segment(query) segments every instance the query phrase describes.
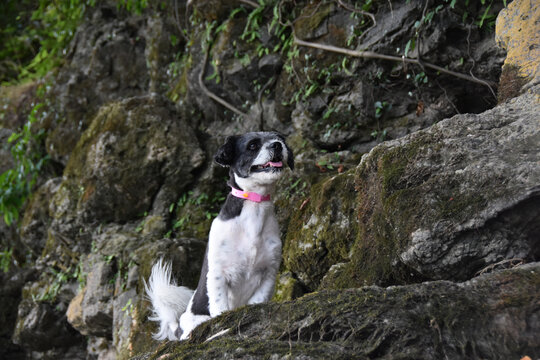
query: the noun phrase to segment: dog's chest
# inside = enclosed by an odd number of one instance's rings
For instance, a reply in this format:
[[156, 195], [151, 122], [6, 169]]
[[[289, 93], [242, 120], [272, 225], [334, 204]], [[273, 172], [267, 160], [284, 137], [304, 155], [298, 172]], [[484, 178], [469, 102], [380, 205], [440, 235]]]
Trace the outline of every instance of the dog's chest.
[[239, 216], [229, 220], [223, 221], [218, 218], [214, 220], [210, 234], [209, 245], [209, 263], [219, 267], [231, 285], [251, 279], [256, 278], [279, 260], [281, 243], [279, 237], [279, 229], [274, 214], [273, 207], [270, 203], [266, 204], [257, 204], [246, 202]]

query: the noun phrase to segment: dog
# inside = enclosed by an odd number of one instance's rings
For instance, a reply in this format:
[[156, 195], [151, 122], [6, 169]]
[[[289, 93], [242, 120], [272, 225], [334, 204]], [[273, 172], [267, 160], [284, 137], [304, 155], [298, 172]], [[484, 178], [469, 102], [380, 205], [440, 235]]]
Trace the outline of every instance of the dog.
[[182, 286], [177, 286], [171, 275], [171, 264], [160, 260], [153, 266], [149, 280], [145, 287], [152, 305], [153, 315], [148, 319], [159, 322], [159, 331], [153, 336], [157, 340], [183, 340], [188, 339], [192, 330], [203, 322], [224, 312], [244, 305], [261, 303], [269, 301], [273, 294], [276, 277], [281, 261], [281, 244], [279, 227], [270, 198], [275, 189], [276, 182], [282, 175], [285, 169], [285, 163], [292, 171], [294, 167], [293, 153], [280, 134], [273, 132], [254, 132], [239, 136], [229, 136], [214, 156], [215, 163], [229, 168], [230, 179], [228, 183], [231, 189], [218, 215], [212, 222], [200, 278], [195, 291]]

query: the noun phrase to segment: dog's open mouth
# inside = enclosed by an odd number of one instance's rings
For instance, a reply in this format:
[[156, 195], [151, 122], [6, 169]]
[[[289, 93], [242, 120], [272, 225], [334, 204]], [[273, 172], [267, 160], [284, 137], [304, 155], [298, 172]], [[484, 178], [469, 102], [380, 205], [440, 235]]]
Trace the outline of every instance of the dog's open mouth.
[[251, 171], [254, 172], [278, 171], [281, 171], [283, 168], [283, 164], [281, 161], [277, 162], [274, 162], [270, 161], [265, 164], [252, 166]]

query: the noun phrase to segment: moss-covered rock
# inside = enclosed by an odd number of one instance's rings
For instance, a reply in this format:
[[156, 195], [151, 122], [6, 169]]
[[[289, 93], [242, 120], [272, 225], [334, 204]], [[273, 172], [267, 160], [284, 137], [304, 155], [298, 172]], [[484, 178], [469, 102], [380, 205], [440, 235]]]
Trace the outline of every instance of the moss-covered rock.
[[134, 220], [149, 212], [157, 215], [168, 216], [170, 205], [193, 179], [192, 172], [203, 164], [204, 158], [196, 137], [187, 122], [179, 119], [168, 103], [159, 97], [149, 97], [135, 98], [112, 104], [101, 109], [89, 128], [83, 135], [72, 155], [64, 173], [64, 182], [53, 200], [55, 207], [54, 218], [57, 224], [67, 222], [67, 218], [77, 218], [81, 222], [120, 222]]
[[133, 359], [157, 359], [165, 357], [180, 359], [212, 359], [233, 358], [237, 359], [272, 358], [322, 359], [337, 358], [349, 359], [378, 358], [427, 359], [442, 358], [454, 359], [467, 358], [507, 358], [526, 355], [532, 358], [540, 355], [536, 335], [540, 329], [537, 304], [540, 292], [540, 264], [532, 264], [479, 277], [467, 282], [458, 284], [445, 281], [427, 282], [421, 284], [383, 288], [373, 286], [343, 291], [323, 291], [305, 296], [294, 301], [245, 307], [226, 313], [199, 326], [193, 333], [189, 341], [164, 343], [157, 351], [138, 356]]
[[283, 259], [285, 267], [294, 273], [310, 288], [314, 290], [322, 278], [333, 264], [341, 262], [348, 258], [351, 244], [350, 239], [355, 238], [358, 230], [358, 226], [355, 216], [355, 205], [356, 197], [354, 171], [351, 170], [343, 174], [334, 176], [317, 184], [311, 188], [307, 204], [301, 210], [294, 213], [289, 223], [283, 251]]
[[61, 182], [61, 178], [53, 178], [48, 181], [37, 190], [35, 191], [25, 207], [24, 215], [20, 225], [21, 240], [26, 247], [31, 252], [33, 258], [39, 257], [44, 248], [48, 238], [48, 234], [47, 229], [52, 219], [49, 210], [49, 202], [56, 192]]
[[[540, 178], [536, 151], [531, 152], [531, 148], [538, 148], [540, 129], [535, 115], [540, 109], [536, 94], [532, 91], [514, 101], [480, 115], [461, 115], [444, 121], [429, 129], [395, 141], [384, 143], [365, 155], [357, 168], [323, 181], [312, 187], [308, 204], [294, 214], [288, 226], [284, 252], [284, 264], [313, 290], [318, 288], [322, 279], [327, 275], [323, 287], [342, 288], [361, 286], [365, 284], [392, 284], [414, 282], [426, 279], [446, 279], [463, 280], [469, 278], [486, 266], [506, 259], [519, 258], [529, 260], [538, 259], [540, 252], [537, 240], [540, 211], [536, 186]], [[524, 109], [517, 114], [515, 108]]]

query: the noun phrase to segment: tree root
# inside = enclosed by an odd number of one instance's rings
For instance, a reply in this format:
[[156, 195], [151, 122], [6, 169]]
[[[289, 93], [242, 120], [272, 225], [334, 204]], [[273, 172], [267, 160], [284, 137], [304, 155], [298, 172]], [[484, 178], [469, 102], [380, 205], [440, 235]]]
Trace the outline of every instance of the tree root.
[[338, 53], [354, 57], [384, 60], [407, 63], [423, 66], [458, 78], [486, 86], [490, 87], [497, 87], [496, 83], [449, 70], [433, 64], [421, 61], [417, 59], [407, 58], [404, 56], [400, 57], [381, 54], [370, 51], [359, 51], [323, 44], [301, 40], [293, 34], [294, 36], [294, 43], [300, 46], [309, 47], [331, 52]]

